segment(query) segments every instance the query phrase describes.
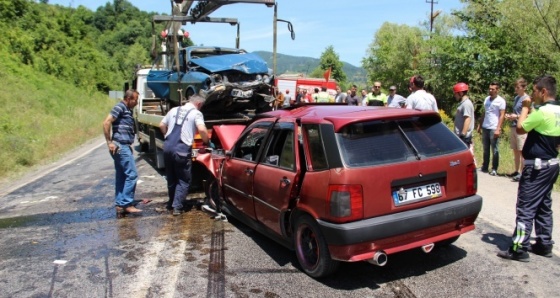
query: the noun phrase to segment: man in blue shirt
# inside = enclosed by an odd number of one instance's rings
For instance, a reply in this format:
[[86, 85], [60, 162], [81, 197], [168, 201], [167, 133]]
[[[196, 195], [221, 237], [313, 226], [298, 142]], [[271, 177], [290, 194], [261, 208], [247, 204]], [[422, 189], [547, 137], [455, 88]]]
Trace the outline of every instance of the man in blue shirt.
[[139, 93], [135, 90], [127, 90], [123, 100], [113, 107], [109, 114], [104, 121], [103, 126], [104, 135], [111, 155], [113, 159], [116, 172], [115, 193], [115, 201], [117, 216], [119, 217], [125, 213], [139, 213], [143, 211], [134, 207], [134, 199], [137, 180], [138, 176], [132, 149], [131, 145], [134, 141], [134, 129], [133, 108], [137, 105]]

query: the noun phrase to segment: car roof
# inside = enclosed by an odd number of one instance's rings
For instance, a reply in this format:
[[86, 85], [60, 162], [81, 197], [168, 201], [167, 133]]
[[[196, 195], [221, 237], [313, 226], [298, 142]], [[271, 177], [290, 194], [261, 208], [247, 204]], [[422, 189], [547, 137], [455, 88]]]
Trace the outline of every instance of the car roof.
[[409, 118], [415, 116], [431, 116], [440, 117], [439, 114], [433, 111], [425, 111], [409, 109], [368, 106], [351, 106], [343, 104], [306, 104], [295, 107], [268, 112], [259, 115], [259, 118], [269, 118], [269, 117], [286, 119], [289, 118], [298, 119], [304, 123], [323, 123], [327, 122], [332, 123], [336, 132], [348, 124], [366, 121], [388, 119]]

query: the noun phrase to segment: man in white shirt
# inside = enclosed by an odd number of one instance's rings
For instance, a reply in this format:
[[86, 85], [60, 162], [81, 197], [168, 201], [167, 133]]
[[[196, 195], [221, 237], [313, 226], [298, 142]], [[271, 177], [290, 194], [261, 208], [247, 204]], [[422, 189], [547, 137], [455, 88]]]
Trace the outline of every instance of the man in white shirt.
[[398, 107], [396, 108], [404, 107], [406, 104], [406, 98], [398, 94], [396, 94], [396, 90], [397, 90], [396, 86], [390, 86], [389, 91], [390, 93], [387, 99], [387, 106], [390, 107]]
[[[491, 176], [496, 176], [499, 163], [499, 153], [498, 149], [499, 141], [499, 137], [501, 133], [501, 127], [505, 117], [506, 102], [505, 99], [498, 95], [500, 87], [499, 82], [493, 81], [489, 87], [489, 96], [484, 101], [484, 112], [482, 115], [477, 131], [482, 134], [483, 152], [483, 162], [481, 170], [483, 172], [489, 172]], [[489, 171], [490, 150], [492, 150], [492, 169]]]
[[407, 97], [406, 102], [406, 109], [428, 110], [432, 110], [436, 112], [439, 112], [437, 105], [437, 102], [434, 96], [424, 90], [424, 78], [420, 75], [414, 75], [410, 80], [409, 87], [412, 93]]

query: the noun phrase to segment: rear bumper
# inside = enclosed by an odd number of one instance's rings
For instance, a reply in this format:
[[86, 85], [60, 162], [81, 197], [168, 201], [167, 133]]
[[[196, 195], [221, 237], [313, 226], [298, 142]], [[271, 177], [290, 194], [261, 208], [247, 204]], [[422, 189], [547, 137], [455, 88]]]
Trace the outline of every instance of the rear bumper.
[[[387, 215], [344, 224], [335, 224], [327, 222], [321, 220], [317, 220], [323, 234], [329, 246], [345, 246], [349, 245], [375, 241], [435, 227], [469, 218], [475, 219], [482, 207], [482, 197], [478, 195], [474, 195], [468, 197], [425, 207], [418, 209]], [[462, 230], [458, 226], [457, 230]], [[414, 238], [409, 240], [413, 242]]]

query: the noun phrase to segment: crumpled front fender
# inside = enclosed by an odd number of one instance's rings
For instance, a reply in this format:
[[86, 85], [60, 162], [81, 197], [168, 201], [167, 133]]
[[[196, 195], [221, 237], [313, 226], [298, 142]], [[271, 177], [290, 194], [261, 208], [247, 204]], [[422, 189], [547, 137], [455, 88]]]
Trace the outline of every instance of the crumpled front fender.
[[196, 157], [196, 161], [204, 165], [213, 176], [218, 180], [219, 180], [219, 171], [221, 162], [225, 159], [225, 156], [215, 154], [210, 151], [205, 153], [199, 153]]

